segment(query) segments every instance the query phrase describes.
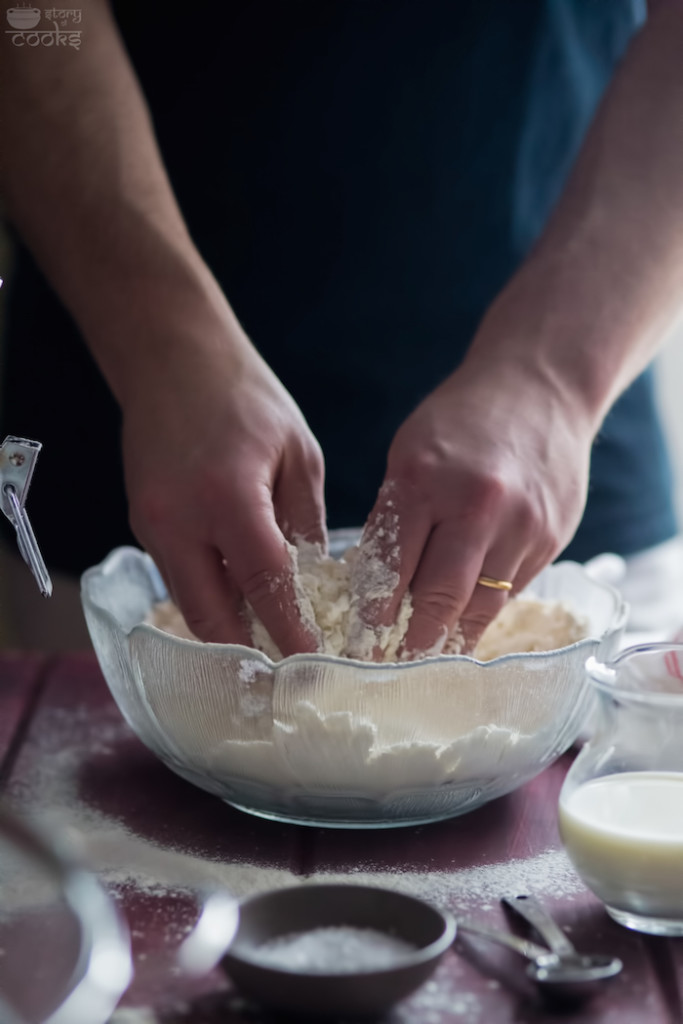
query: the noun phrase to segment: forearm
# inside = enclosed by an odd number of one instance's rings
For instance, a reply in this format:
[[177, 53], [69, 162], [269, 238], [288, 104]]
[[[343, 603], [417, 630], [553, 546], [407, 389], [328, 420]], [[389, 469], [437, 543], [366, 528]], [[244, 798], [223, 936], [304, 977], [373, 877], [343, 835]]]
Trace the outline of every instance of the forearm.
[[169, 343], [150, 324], [161, 315], [174, 318], [181, 338], [184, 318], [202, 304], [207, 318], [226, 315], [227, 305], [190, 239], [176, 203], [156, 145], [147, 109], [105, 0], [91, 0], [84, 12], [84, 44], [77, 54], [55, 48], [33, 53], [4, 44], [0, 90], [0, 115], [4, 137], [0, 181], [7, 212], [80, 327], [119, 399], [143, 369], [160, 357], [158, 347]]
[[679, 316], [683, 302], [683, 92], [683, 65], [680, 48], [683, 37], [683, 4], [673, 2], [657, 5], [644, 29], [630, 47], [601, 106], [561, 200], [537, 246], [486, 317], [466, 365], [477, 368], [497, 358], [526, 370], [558, 393], [578, 396], [592, 429], [596, 429], [615, 398], [647, 364]]

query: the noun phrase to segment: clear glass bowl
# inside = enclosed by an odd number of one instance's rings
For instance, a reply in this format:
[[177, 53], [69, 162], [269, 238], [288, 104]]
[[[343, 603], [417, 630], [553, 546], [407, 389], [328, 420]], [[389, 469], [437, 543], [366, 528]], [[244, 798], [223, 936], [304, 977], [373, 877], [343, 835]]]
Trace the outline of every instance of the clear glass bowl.
[[[568, 600], [590, 622], [590, 636], [568, 647], [548, 652], [508, 655], [485, 663], [466, 656], [440, 656], [413, 663], [375, 664], [313, 654], [295, 655], [275, 663], [258, 651], [239, 645], [205, 644], [172, 636], [143, 621], [155, 603], [168, 597], [159, 573], [150, 557], [133, 548], [119, 548], [83, 575], [81, 592], [85, 615], [100, 666], [121, 712], [142, 741], [179, 775], [245, 811], [279, 820], [332, 827], [389, 827], [434, 821], [467, 812], [533, 778], [574, 742], [590, 710], [592, 698], [583, 669], [588, 655], [610, 658], [619, 644], [626, 613], [624, 602], [611, 586], [594, 581], [579, 564], [567, 562], [549, 566], [532, 584], [535, 597]], [[343, 531], [334, 539], [337, 551], [354, 538], [353, 531]]]

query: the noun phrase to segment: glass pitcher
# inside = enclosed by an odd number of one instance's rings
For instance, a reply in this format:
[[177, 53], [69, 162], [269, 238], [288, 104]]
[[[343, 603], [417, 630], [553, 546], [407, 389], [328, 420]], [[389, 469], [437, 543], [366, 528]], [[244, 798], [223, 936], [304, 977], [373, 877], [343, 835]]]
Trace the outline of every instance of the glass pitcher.
[[683, 936], [683, 644], [656, 643], [628, 648], [611, 662], [602, 663], [591, 657], [586, 666], [589, 681], [599, 699], [595, 730], [568, 772], [559, 799], [559, 831], [568, 856], [585, 884], [599, 897], [614, 920], [627, 927], [654, 935]]

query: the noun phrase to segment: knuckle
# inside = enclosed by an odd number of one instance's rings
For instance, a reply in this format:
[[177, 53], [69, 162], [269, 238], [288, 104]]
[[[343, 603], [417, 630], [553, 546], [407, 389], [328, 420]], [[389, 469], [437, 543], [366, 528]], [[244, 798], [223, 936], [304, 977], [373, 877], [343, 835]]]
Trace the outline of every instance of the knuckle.
[[166, 530], [172, 518], [172, 503], [165, 493], [156, 488], [151, 487], [137, 492], [131, 499], [129, 507], [129, 521], [134, 533], [151, 531], [158, 534]]
[[[437, 493], [445, 497], [449, 504], [456, 503], [460, 513], [466, 520], [475, 516], [493, 519], [497, 517], [505, 507], [518, 501], [514, 485], [503, 467], [474, 465], [467, 463], [454, 451], [446, 440], [433, 439], [429, 445], [395, 457], [390, 460], [391, 476], [399, 485], [420, 500]], [[523, 495], [521, 501], [528, 501]]]
[[541, 563], [541, 568], [553, 561], [560, 553], [566, 545], [569, 539], [564, 541], [554, 537], [549, 537], [544, 544], [539, 546], [539, 556]]
[[324, 520], [324, 516], [319, 507], [315, 506], [306, 510], [304, 515], [300, 518], [299, 530], [304, 539], [312, 540], [323, 545], [326, 541], [326, 537], [323, 524]]
[[461, 607], [463, 602], [463, 595], [453, 590], [442, 588], [422, 595], [413, 601], [414, 613], [429, 621], [439, 624], [451, 622], [455, 616], [457, 609]]
[[241, 583], [241, 589], [247, 601], [255, 608], [266, 603], [272, 602], [276, 595], [281, 592], [286, 581], [285, 574], [276, 572], [269, 569], [262, 569], [248, 575]]
[[324, 473], [324, 458], [322, 449], [314, 435], [309, 433], [295, 436], [288, 447], [283, 453], [283, 466], [286, 472], [298, 474], [304, 473], [307, 478], [316, 478]]
[[391, 467], [392, 476], [399, 484], [415, 490], [419, 493], [432, 481], [436, 474], [440, 473], [448, 460], [447, 445], [435, 439], [428, 447], [422, 448], [394, 461]]
[[218, 642], [225, 640], [226, 628], [226, 622], [219, 618], [212, 616], [207, 616], [196, 610], [190, 610], [184, 614], [185, 621], [194, 635], [204, 642]]
[[487, 473], [473, 473], [466, 482], [465, 488], [470, 497], [470, 504], [475, 507], [479, 515], [491, 515], [497, 512], [509, 496], [509, 486], [501, 475], [489, 472]]
[[505, 602], [505, 598], [496, 602], [494, 607], [482, 608], [471, 608], [460, 618], [460, 625], [467, 636], [477, 633], [480, 634], [488, 626]]
[[538, 552], [541, 557], [550, 557], [552, 553], [559, 551], [561, 546], [561, 541], [558, 533], [546, 519], [542, 517], [538, 517], [531, 522], [527, 534], [528, 540], [533, 543], [533, 548]]
[[319, 444], [314, 438], [310, 438], [309, 442], [305, 445], [303, 453], [303, 464], [309, 476], [316, 479], [324, 477], [324, 458], [322, 450]]
[[529, 501], [522, 498], [518, 503], [514, 516], [514, 529], [517, 536], [524, 539], [531, 538], [544, 539], [546, 528], [544, 517], [539, 515], [538, 512]]
[[312, 500], [301, 504], [296, 509], [294, 514], [291, 510], [289, 515], [283, 515], [279, 524], [284, 536], [294, 543], [301, 539], [318, 543], [323, 543], [324, 537], [324, 515], [321, 506]]
[[543, 501], [535, 500], [533, 495], [521, 493], [512, 500], [508, 521], [510, 527], [518, 543], [539, 551], [548, 551], [554, 549], [559, 540], [559, 534], [548, 508]]

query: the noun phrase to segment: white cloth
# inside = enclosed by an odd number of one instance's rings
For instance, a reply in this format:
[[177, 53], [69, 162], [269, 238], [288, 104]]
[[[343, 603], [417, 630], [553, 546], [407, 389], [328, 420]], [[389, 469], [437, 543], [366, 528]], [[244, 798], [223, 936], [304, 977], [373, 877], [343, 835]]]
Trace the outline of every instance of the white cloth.
[[608, 552], [586, 563], [586, 568], [594, 578], [610, 583], [618, 589], [630, 607], [624, 639], [624, 646], [647, 641], [672, 640], [680, 633], [683, 639], [683, 535], [624, 559]]

